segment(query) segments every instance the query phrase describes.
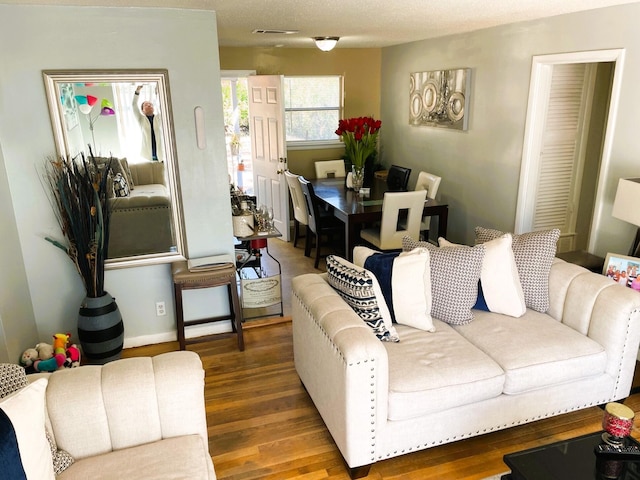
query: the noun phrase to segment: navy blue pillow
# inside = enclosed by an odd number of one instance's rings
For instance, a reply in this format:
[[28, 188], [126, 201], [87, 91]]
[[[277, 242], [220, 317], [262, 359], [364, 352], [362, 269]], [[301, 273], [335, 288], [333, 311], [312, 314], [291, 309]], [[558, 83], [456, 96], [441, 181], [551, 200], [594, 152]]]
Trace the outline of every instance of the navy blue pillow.
[[3, 478], [19, 480], [26, 480], [26, 474], [23, 467], [21, 459], [15, 430], [11, 421], [4, 411], [0, 407], [0, 464]]
[[480, 280], [478, 283], [478, 296], [475, 304], [473, 307], [473, 309], [488, 311], [490, 311], [486, 303], [483, 292], [481, 282]]
[[390, 252], [388, 253], [375, 253], [366, 258], [364, 265], [364, 268], [372, 273], [376, 278], [379, 284], [390, 313], [392, 321], [397, 324], [393, 307], [392, 286], [392, 282], [393, 260], [402, 252]]

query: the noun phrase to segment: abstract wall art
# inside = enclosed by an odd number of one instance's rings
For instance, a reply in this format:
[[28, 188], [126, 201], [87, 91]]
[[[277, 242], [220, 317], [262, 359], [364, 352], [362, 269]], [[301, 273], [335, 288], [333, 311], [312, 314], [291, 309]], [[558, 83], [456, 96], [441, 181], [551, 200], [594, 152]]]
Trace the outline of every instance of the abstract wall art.
[[467, 68], [458, 69], [416, 72], [410, 74], [410, 89], [409, 124], [415, 126], [429, 126], [446, 128], [458, 130], [468, 130], [468, 119], [469, 93], [471, 69]]

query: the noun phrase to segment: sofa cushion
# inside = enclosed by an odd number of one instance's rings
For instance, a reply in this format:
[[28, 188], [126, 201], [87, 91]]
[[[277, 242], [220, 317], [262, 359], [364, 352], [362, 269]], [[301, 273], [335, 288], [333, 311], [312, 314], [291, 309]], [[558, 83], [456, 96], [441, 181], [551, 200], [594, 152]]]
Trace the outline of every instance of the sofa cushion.
[[377, 279], [390, 312], [392, 320], [400, 324], [407, 325], [427, 331], [435, 331], [431, 315], [431, 285], [429, 255], [427, 249], [416, 249], [410, 252], [394, 252], [384, 253], [361, 246], [356, 246], [354, 250], [353, 258], [356, 265], [362, 266], [375, 275]]
[[454, 327], [456, 331], [495, 360], [505, 372], [504, 394], [517, 394], [602, 374], [605, 370], [607, 356], [605, 350], [600, 344], [552, 318], [548, 315], [528, 309], [525, 314], [517, 320], [490, 312], [476, 311], [474, 320], [471, 324]]
[[45, 393], [48, 382], [46, 378], [41, 378], [12, 394], [0, 400], [0, 465], [2, 465], [2, 478], [29, 479], [54, 479], [54, 473], [50, 447], [45, 434]]
[[[560, 233], [558, 229], [531, 232], [513, 236], [512, 248], [524, 294], [526, 306], [539, 312], [546, 312], [549, 307], [549, 272], [555, 256], [557, 243]], [[476, 226], [475, 232], [476, 236], [476, 243], [480, 244], [502, 236], [505, 232]]]
[[379, 339], [386, 342], [398, 342], [399, 338], [390, 316], [384, 297], [375, 276], [363, 268], [334, 255], [330, 255], [326, 258], [328, 282], [346, 302], [374, 332]]
[[83, 478], [95, 480], [130, 479], [142, 478], [157, 479], [208, 479], [208, 451], [199, 435], [188, 435], [170, 438], [155, 442], [76, 460], [74, 464], [56, 478], [59, 480], [66, 480]]
[[389, 411], [388, 416], [390, 420], [403, 420], [413, 418], [459, 406], [473, 403], [500, 395], [503, 389], [504, 373], [495, 361], [456, 332], [449, 324], [433, 319], [437, 331], [430, 333], [399, 324], [398, 331], [402, 339], [400, 343], [394, 344], [388, 343], [384, 344], [388, 354], [389, 374]]
[[[512, 234], [506, 234], [484, 243], [485, 249], [482, 265], [479, 293], [475, 308], [478, 308], [515, 317], [519, 317], [525, 313], [526, 307], [524, 296], [512, 248]], [[457, 246], [443, 238], [438, 238], [440, 247]]]
[[429, 251], [430, 260], [432, 302], [431, 316], [451, 324], [464, 324], [473, 320], [473, 314], [471, 310], [478, 298], [478, 283], [480, 278], [484, 251], [484, 246], [469, 247], [465, 246], [439, 248], [426, 241], [416, 241], [409, 237], [403, 237], [403, 251], [410, 251], [416, 248], [425, 248]]

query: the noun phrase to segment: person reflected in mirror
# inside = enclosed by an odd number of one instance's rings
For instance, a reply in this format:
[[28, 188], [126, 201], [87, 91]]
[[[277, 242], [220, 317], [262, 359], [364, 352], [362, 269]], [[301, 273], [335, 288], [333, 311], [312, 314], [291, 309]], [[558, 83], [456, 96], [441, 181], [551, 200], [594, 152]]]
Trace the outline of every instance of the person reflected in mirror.
[[146, 100], [139, 104], [140, 95], [143, 85], [139, 85], [136, 89], [133, 98], [133, 110], [140, 126], [142, 137], [140, 155], [147, 160], [156, 161], [163, 161], [162, 146], [162, 123], [160, 114], [156, 112], [152, 102]]

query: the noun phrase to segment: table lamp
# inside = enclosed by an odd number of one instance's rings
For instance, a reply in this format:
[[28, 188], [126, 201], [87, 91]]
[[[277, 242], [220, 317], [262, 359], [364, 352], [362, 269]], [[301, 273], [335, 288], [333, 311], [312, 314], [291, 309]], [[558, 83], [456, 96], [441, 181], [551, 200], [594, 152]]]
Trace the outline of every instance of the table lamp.
[[[612, 212], [612, 216], [640, 227], [640, 210], [638, 203], [640, 200], [640, 178], [620, 178], [617, 189]], [[640, 256], [640, 228], [638, 228], [634, 241], [628, 255], [637, 257]]]

